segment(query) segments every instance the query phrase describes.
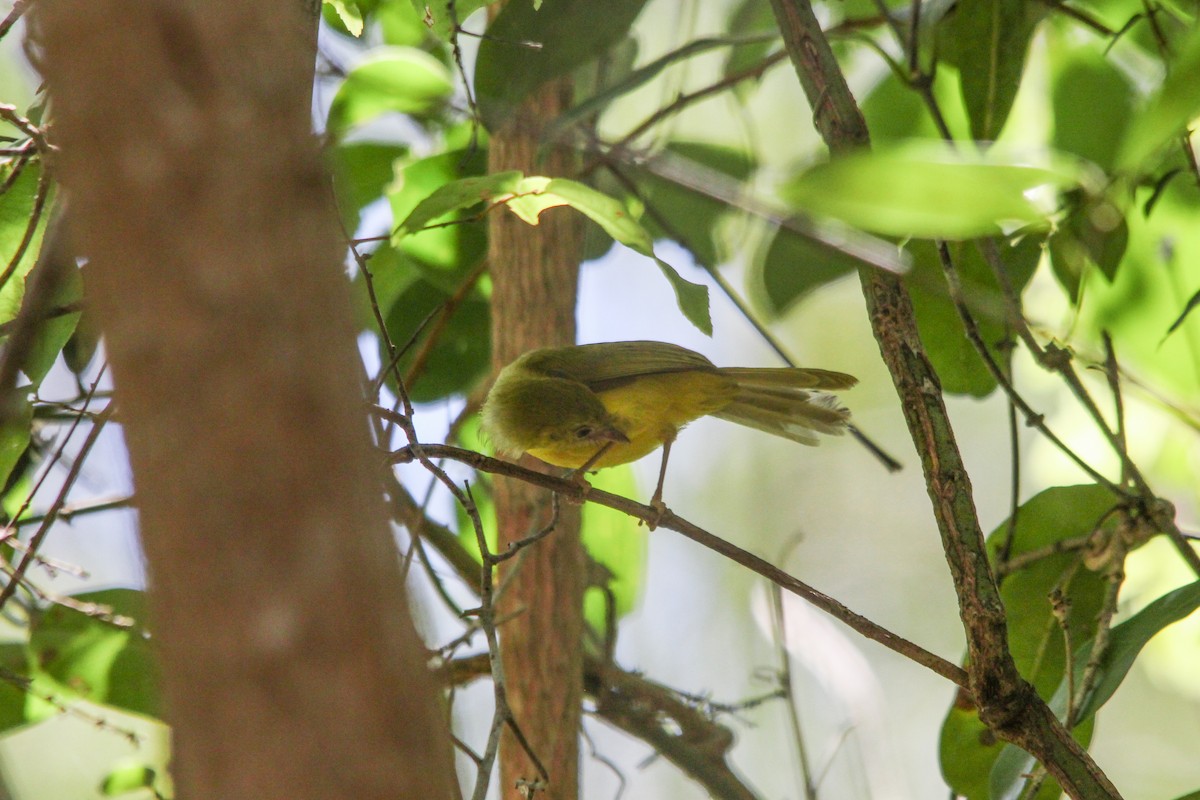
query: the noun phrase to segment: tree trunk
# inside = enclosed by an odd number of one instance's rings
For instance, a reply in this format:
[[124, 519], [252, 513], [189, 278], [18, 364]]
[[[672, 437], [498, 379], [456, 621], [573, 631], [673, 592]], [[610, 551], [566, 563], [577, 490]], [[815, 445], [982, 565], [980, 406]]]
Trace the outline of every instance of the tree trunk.
[[[585, 587], [585, 558], [579, 538], [579, 508], [563, 505], [553, 534], [506, 562], [504, 580], [512, 579], [498, 614], [507, 620], [500, 629], [508, 697], [516, 722], [549, 774], [548, 795], [553, 800], [572, 800], [578, 795], [578, 745], [582, 697], [582, 600]], [[497, 369], [524, 352], [535, 347], [574, 344], [577, 278], [582, 249], [582, 225], [578, 215], [565, 209], [551, 209], [535, 229], [510, 214], [491, 215], [489, 259], [493, 283], [492, 316], [493, 363]], [[573, 156], [558, 148], [539, 159], [541, 129], [570, 105], [571, 83], [562, 80], [546, 85], [519, 109], [510, 127], [492, 134], [489, 150], [489, 172], [517, 169], [530, 174], [572, 175]], [[546, 526], [552, 519], [549, 493], [519, 481], [496, 478], [496, 504], [501, 545], [524, 538]], [[511, 797], [517, 782], [537, 780], [535, 768], [513, 736], [506, 736], [501, 753], [501, 797]]]
[[355, 336], [328, 188], [311, 132], [312, 33], [295, 0], [225, 4], [123, 0], [42, 0], [33, 24], [53, 102], [61, 179], [72, 197], [73, 233], [88, 258], [88, 296], [103, 327], [133, 472], [151, 584], [152, 620], [175, 743], [173, 767], [179, 797], [260, 800], [271, 798], [448, 798], [454, 786], [448, 736], [406, 602], [363, 412]]

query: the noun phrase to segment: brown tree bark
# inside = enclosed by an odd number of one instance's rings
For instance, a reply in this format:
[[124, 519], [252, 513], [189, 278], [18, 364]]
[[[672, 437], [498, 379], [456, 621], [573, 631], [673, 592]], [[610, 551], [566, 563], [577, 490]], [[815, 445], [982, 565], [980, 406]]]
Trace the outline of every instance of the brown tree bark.
[[[563, 504], [554, 533], [505, 563], [504, 580], [512, 579], [500, 606], [502, 653], [509, 702], [516, 721], [548, 773], [548, 796], [554, 800], [573, 800], [578, 794], [578, 745], [583, 691], [582, 604], [586, 572], [585, 557], [579, 538], [579, 507]], [[582, 251], [582, 224], [578, 215], [565, 209], [551, 209], [535, 229], [509, 214], [493, 214], [489, 231], [489, 267], [493, 282], [492, 313], [493, 364], [498, 369], [530, 348], [574, 344], [578, 266]], [[489, 149], [489, 172], [519, 169], [529, 174], [572, 175], [575, 160], [569, 152], [556, 148], [539, 158], [541, 129], [571, 104], [571, 83], [560, 81], [546, 85], [518, 110], [508, 128], [492, 133]], [[519, 481], [497, 478], [496, 503], [501, 545], [530, 536], [552, 522], [550, 493]], [[501, 751], [501, 797], [512, 797], [517, 783], [539, 778], [535, 768], [513, 736], [506, 736]]]
[[196, 0], [43, 0], [32, 26], [53, 101], [61, 180], [71, 194], [75, 240], [89, 257], [87, 294], [103, 326], [137, 490], [142, 536], [150, 573], [153, 625], [175, 744], [173, 766], [179, 797], [261, 800], [268, 798], [446, 798], [454, 788], [446, 727], [406, 604], [396, 551], [387, 524], [359, 389], [358, 357], [335, 223], [311, 130], [312, 35], [295, 0], [214, 5]]
[[[920, 457], [934, 513], [957, 594], [967, 644], [970, 693], [982, 719], [1000, 739], [1016, 744], [1039, 759], [1068, 795], [1074, 798], [1120, 798], [1119, 792], [1018, 672], [1007, 644], [1006, 617], [997, 582], [991, 570], [969, 480], [945, 406], [938, 376], [923, 348], [908, 291], [896, 276], [876, 271], [863, 271], [860, 276], [872, 328], [898, 393], [905, 419]], [[792, 63], [812, 109], [813, 123], [834, 156], [871, 144], [866, 123], [808, 0], [771, 0]]]

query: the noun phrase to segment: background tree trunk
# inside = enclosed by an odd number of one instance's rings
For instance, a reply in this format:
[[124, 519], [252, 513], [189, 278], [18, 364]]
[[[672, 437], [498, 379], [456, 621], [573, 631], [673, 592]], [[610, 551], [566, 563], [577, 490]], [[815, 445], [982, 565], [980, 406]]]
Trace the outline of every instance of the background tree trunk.
[[312, 31], [294, 0], [213, 6], [202, 2], [153, 3], [124, 0], [45, 0], [32, 30], [44, 52], [44, 71], [53, 97], [62, 181], [72, 196], [73, 231], [87, 256], [88, 295], [103, 326], [134, 476], [151, 582], [153, 622], [175, 741], [174, 772], [180, 798], [445, 798], [452, 792], [452, 768], [444, 722], [406, 604], [397, 556], [387, 525], [359, 390], [358, 355], [328, 189], [311, 132]]
[[[517, 723], [549, 773], [549, 798], [571, 800], [578, 795], [578, 746], [582, 699], [582, 606], [586, 572], [585, 557], [579, 538], [579, 507], [562, 505], [554, 533], [506, 563], [506, 570], [516, 572], [500, 606], [502, 653], [509, 701]], [[574, 344], [578, 268], [582, 250], [582, 218], [567, 209], [551, 209], [538, 228], [532, 228], [509, 213], [490, 215], [489, 266], [493, 281], [492, 314], [493, 363], [497, 370], [530, 348]], [[572, 175], [574, 156], [558, 147], [539, 159], [541, 129], [571, 105], [571, 84], [565, 80], [547, 84], [518, 110], [510, 127], [492, 134], [489, 149], [489, 172], [519, 169], [529, 174]], [[496, 478], [496, 504], [501, 545], [533, 534], [551, 522], [550, 493], [519, 481]], [[501, 796], [509, 798], [517, 781], [536, 779], [537, 772], [513, 737], [507, 736], [501, 754]], [[539, 463], [527, 458], [527, 467]]]

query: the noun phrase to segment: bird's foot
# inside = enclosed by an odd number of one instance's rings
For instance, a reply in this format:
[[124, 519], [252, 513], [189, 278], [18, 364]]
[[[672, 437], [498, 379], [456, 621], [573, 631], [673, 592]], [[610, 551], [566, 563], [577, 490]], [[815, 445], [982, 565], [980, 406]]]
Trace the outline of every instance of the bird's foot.
[[644, 521], [649, 531], [654, 531], [662, 520], [663, 517], [668, 513], [668, 509], [666, 505], [662, 500], [660, 496], [656, 496], [651, 499], [649, 505], [653, 513], [647, 518]]
[[563, 478], [575, 484], [579, 489], [578, 494], [565, 494], [563, 495], [567, 502], [576, 505], [582, 505], [587, 499], [592, 487], [585, 477], [585, 473], [583, 469], [576, 469], [568, 472]]

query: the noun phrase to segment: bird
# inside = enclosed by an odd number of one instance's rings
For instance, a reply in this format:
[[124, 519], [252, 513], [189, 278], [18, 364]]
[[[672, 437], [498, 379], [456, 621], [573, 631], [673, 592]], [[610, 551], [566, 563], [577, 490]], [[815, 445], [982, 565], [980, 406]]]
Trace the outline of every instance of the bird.
[[681, 346], [657, 341], [623, 341], [531, 350], [501, 369], [481, 408], [482, 430], [500, 452], [515, 455], [527, 453], [550, 465], [573, 470], [575, 474], [632, 462], [663, 447], [658, 480], [650, 505], [663, 513], [662, 492], [671, 446], [682, 428], [702, 416], [713, 416], [807, 445], [819, 444], [818, 434], [840, 435], [848, 429], [850, 414], [829, 391], [850, 389], [858, 379], [842, 372], [810, 368], [717, 367], [703, 355]]

